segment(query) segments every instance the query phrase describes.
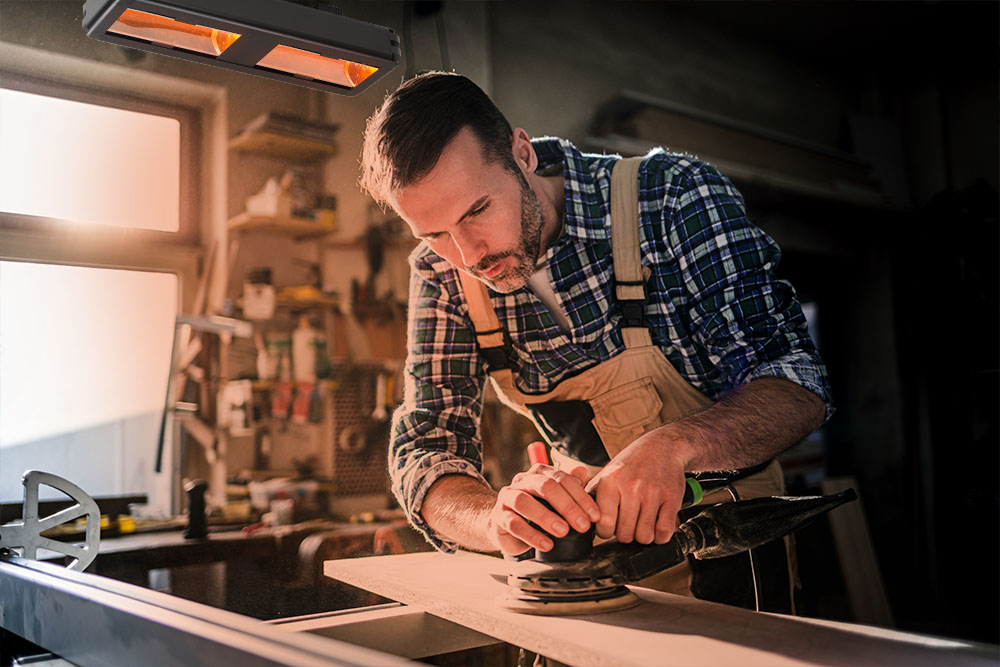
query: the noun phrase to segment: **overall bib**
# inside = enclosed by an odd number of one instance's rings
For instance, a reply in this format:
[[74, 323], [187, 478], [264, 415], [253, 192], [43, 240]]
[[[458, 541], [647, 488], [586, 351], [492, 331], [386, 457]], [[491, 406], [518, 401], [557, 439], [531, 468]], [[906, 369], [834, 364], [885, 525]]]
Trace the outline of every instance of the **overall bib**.
[[[517, 390], [505, 354], [505, 332], [493, 308], [485, 284], [460, 270], [459, 274], [478, 341], [491, 380], [502, 402], [530, 419], [552, 448], [553, 464], [565, 469], [584, 464], [592, 475], [639, 436], [670, 421], [677, 420], [712, 405], [712, 401], [686, 381], [652, 341], [645, 319], [645, 282], [649, 272], [640, 262], [637, 190], [640, 157], [620, 160], [612, 172], [611, 197], [612, 252], [616, 297], [622, 313], [624, 352], [563, 381], [549, 392], [528, 395]], [[793, 613], [794, 559], [789, 537], [746, 553], [720, 559], [698, 561], [689, 557], [687, 561], [639, 583], [656, 589], [754, 609]], [[726, 479], [730, 485], [705, 497], [701, 505], [784, 493], [783, 477], [776, 459], [753, 468], [736, 471], [698, 473], [698, 479]], [[681, 511], [680, 521], [699, 512], [700, 506]]]

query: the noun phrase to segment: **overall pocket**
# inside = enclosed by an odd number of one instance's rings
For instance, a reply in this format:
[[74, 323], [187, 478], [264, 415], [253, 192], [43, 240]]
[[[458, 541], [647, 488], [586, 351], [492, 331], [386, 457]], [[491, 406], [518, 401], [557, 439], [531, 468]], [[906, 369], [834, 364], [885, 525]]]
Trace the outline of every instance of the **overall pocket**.
[[590, 400], [594, 415], [593, 424], [600, 435], [610, 455], [614, 456], [640, 435], [661, 424], [660, 413], [663, 403], [650, 378], [642, 378], [623, 385]]

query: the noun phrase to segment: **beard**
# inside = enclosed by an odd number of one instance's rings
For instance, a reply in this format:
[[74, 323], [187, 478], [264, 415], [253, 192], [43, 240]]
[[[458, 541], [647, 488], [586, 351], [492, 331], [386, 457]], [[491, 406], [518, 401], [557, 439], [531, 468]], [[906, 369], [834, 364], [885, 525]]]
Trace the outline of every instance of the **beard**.
[[[536, 269], [536, 264], [540, 254], [541, 233], [544, 222], [540, 203], [536, 194], [531, 188], [524, 176], [518, 170], [517, 174], [521, 190], [521, 208], [519, 241], [515, 248], [486, 256], [473, 268], [472, 273], [496, 292], [509, 293], [524, 287]], [[504, 259], [508, 260], [508, 265], [501, 274], [488, 278], [481, 273]]]

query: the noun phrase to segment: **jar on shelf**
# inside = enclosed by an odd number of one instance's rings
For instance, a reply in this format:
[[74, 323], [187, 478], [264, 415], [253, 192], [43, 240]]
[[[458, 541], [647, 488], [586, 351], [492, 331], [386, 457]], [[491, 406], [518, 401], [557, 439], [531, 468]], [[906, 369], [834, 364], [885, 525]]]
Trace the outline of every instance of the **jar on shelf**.
[[276, 293], [273, 283], [271, 267], [257, 267], [249, 269], [246, 273], [243, 288], [243, 314], [246, 319], [253, 320], [269, 320], [274, 316], [276, 300]]

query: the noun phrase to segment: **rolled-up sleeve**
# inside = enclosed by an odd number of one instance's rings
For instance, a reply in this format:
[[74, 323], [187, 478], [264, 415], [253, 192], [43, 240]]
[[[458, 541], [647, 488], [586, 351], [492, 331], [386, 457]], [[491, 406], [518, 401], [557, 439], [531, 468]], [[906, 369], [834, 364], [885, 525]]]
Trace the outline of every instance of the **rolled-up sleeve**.
[[687, 315], [693, 338], [704, 350], [723, 384], [731, 388], [759, 378], [771, 377], [787, 379], [815, 393], [826, 403], [826, 419], [833, 413], [827, 371], [808, 333], [806, 321], [792, 285], [775, 277], [774, 271], [780, 259], [780, 251], [776, 243], [747, 219], [742, 196], [722, 174], [707, 164], [697, 163], [696, 168], [687, 171], [687, 181], [664, 214], [673, 217], [669, 227], [670, 241], [687, 293]]
[[478, 432], [481, 415], [484, 374], [464, 300], [459, 297], [454, 271], [437, 256], [418, 249], [411, 257], [411, 271], [406, 364], [404, 370], [404, 400], [393, 416], [392, 440], [389, 453], [389, 469], [392, 491], [412, 525], [421, 532], [435, 548], [447, 552], [455, 551], [458, 545], [435, 534], [424, 520], [421, 510], [427, 491], [442, 475], [463, 474], [483, 481], [481, 443]]

